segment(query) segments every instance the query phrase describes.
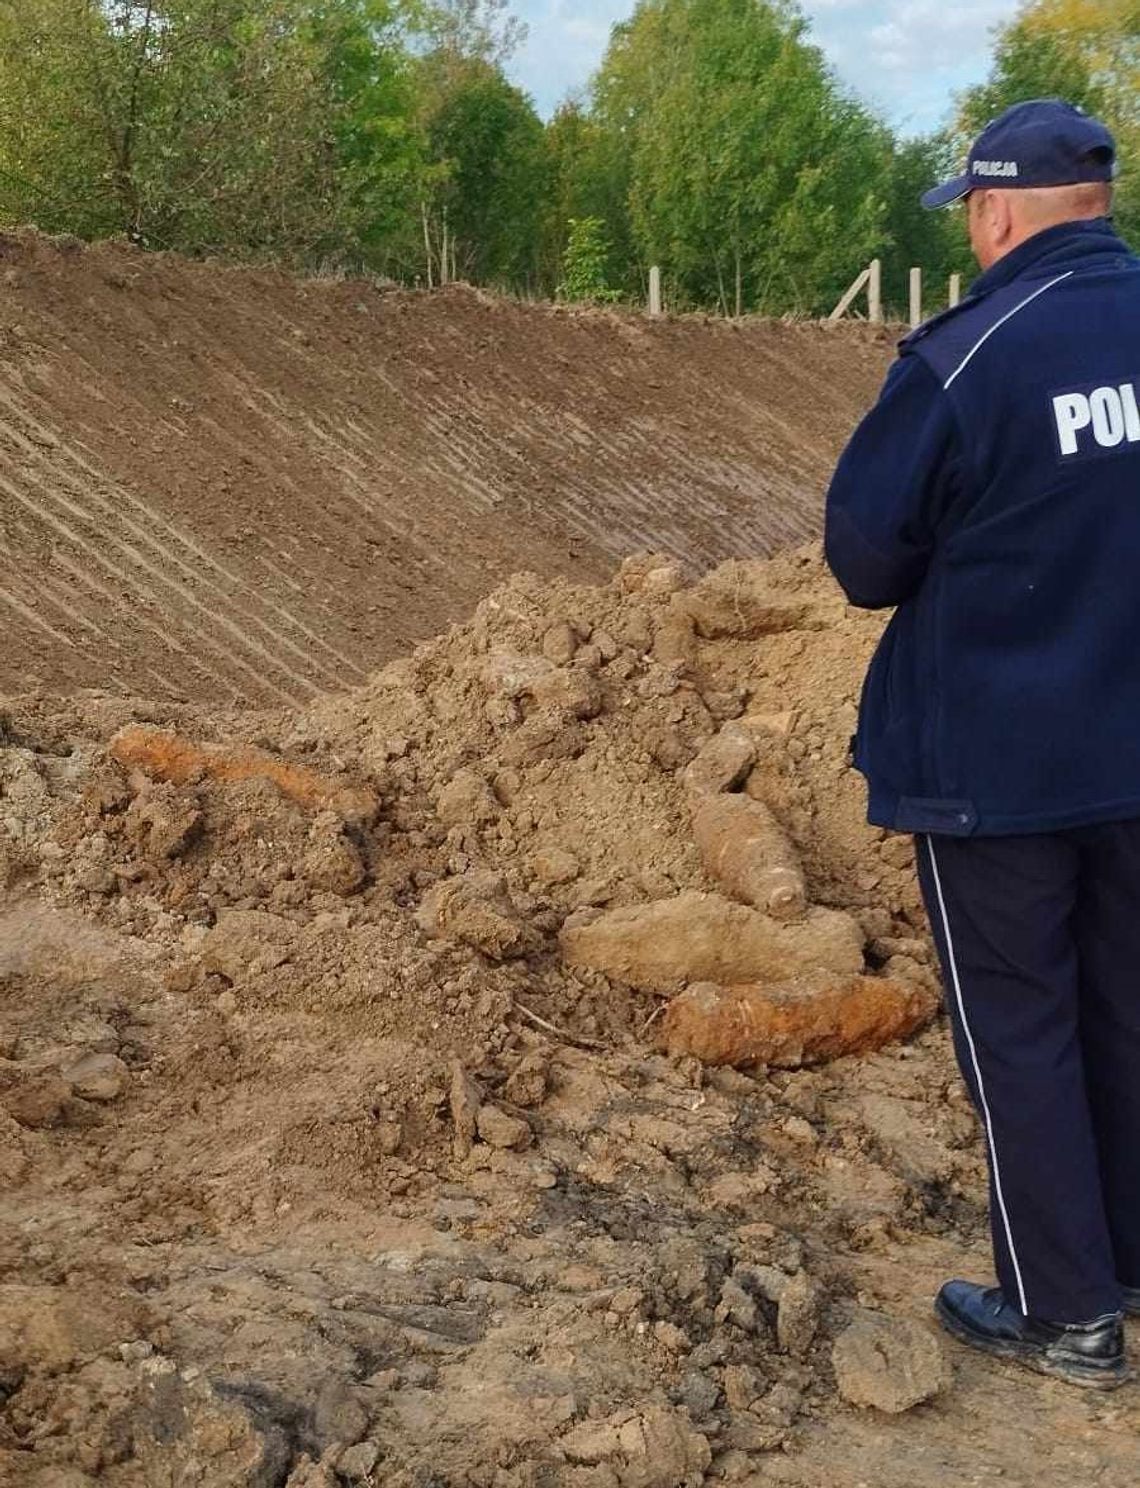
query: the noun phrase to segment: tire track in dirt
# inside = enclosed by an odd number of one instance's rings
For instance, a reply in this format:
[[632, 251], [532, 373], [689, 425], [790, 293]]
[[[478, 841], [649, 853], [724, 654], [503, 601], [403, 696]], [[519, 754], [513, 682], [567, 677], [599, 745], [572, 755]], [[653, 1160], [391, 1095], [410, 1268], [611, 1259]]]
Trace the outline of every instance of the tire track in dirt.
[[[193, 538], [166, 521], [154, 507], [122, 488], [111, 490], [108, 497], [97, 495], [104, 478], [75, 450], [58, 439], [49, 429], [24, 415], [23, 428], [16, 427], [19, 409], [0, 391], [0, 410], [7, 406], [13, 421], [8, 426], [28, 462], [45, 473], [38, 484], [49, 498], [53, 482], [96, 507], [100, 515], [119, 524], [129, 536], [179, 572], [183, 579], [197, 584], [240, 612], [244, 623], [262, 631], [270, 641], [291, 652], [311, 670], [315, 664], [311, 645], [306, 648], [281, 635], [273, 624], [250, 612], [249, 599], [257, 600], [257, 594], [248, 595], [241, 579], [200, 547]], [[279, 660], [275, 664], [303, 689], [299, 695], [285, 691], [284, 697], [306, 696], [314, 688], [310, 679]], [[273, 663], [273, 658], [257, 640], [251, 638], [243, 644], [263, 661]], [[242, 639], [227, 619], [218, 616], [218, 625], [234, 639]], [[121, 538], [118, 546], [145, 567], [144, 560]], [[57, 453], [51, 469], [40, 452], [44, 447]], [[288, 612], [272, 605], [289, 624], [295, 623]], [[326, 680], [334, 680], [337, 673], [325, 666]], [[351, 668], [349, 659], [337, 656], [337, 661]], [[165, 579], [184, 596], [185, 590]], [[316, 642], [317, 649], [328, 649], [323, 642]], [[199, 606], [209, 616], [208, 606]]]
[[[278, 702], [298, 701], [318, 690], [297, 672], [291, 674], [304, 690], [294, 693], [279, 686], [233, 649], [207, 634], [200, 625], [213, 621], [240, 643], [245, 639], [233, 620], [215, 614], [198, 600], [189, 587], [162, 571], [163, 560], [173, 568], [180, 567], [170, 548], [152, 542], [155, 555], [153, 562], [124, 537], [114, 537], [104, 528], [96, 536], [86, 535], [66, 522], [52, 507], [58, 508], [80, 524], [86, 519], [81, 505], [34, 478], [27, 484], [40, 498], [38, 504], [0, 477], [0, 492], [8, 496], [58, 538], [70, 542], [76, 552], [129, 588], [130, 600], [119, 609], [133, 609], [137, 605], [165, 614], [181, 603], [183, 627], [188, 626], [193, 647], [227, 666], [248, 679], [257, 697], [270, 690]], [[73, 632], [65, 635], [49, 627], [50, 632], [69, 648], [82, 649]], [[271, 654], [254, 642], [249, 648], [257, 651], [263, 660], [272, 664]], [[128, 532], [141, 536], [136, 525], [127, 523]], [[39, 597], [32, 596], [33, 609], [39, 606]], [[97, 550], [99, 542], [110, 554]]]
[[635, 548], [658, 548], [699, 569], [727, 557], [768, 553], [819, 531], [821, 491], [833, 456], [878, 385], [888, 354], [887, 339], [864, 328], [687, 320], [651, 323], [637, 316], [523, 305], [462, 288], [427, 296], [180, 260], [109, 245], [80, 249], [23, 232], [0, 237], [5, 293], [0, 303], [0, 598], [9, 640], [0, 657], [0, 692], [99, 686], [249, 703], [294, 703], [349, 684], [456, 618], [514, 569], [594, 579]]

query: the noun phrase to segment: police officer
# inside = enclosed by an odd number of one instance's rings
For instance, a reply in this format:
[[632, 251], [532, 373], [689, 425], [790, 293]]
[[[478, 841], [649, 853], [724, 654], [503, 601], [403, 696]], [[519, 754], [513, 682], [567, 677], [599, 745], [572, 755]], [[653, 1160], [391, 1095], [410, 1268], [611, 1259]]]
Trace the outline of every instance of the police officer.
[[930, 321], [904, 341], [878, 401], [841, 457], [827, 500], [826, 547], [829, 565], [855, 606], [895, 609], [865, 681], [854, 760], [868, 780], [870, 822], [915, 835], [920, 880], [944, 971], [956, 1053], [985, 1130], [997, 1287], [948, 1281], [935, 1304], [944, 1327], [969, 1345], [1078, 1384], [1109, 1389], [1125, 1379], [1122, 1313], [1140, 1313], [1140, 263], [1115, 233], [1109, 216], [1116, 147], [1104, 125], [1058, 99], [1018, 104], [991, 123], [971, 148], [966, 173], [922, 198], [928, 208], [964, 199], [972, 245], [983, 272], [960, 306]]

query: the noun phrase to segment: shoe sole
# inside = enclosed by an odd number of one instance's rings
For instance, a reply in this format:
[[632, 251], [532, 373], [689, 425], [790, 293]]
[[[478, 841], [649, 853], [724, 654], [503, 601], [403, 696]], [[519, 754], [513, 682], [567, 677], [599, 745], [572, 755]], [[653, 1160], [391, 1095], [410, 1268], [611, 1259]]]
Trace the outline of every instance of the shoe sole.
[[996, 1340], [974, 1331], [955, 1314], [938, 1298], [935, 1303], [935, 1310], [942, 1325], [950, 1334], [968, 1346], [994, 1357], [1017, 1362], [1041, 1374], [1060, 1379], [1078, 1387], [1107, 1391], [1117, 1389], [1131, 1378], [1130, 1371], [1124, 1359], [1112, 1365], [1083, 1365], [1077, 1361], [1061, 1363], [1051, 1360], [1032, 1345], [1019, 1343], [1012, 1340]]

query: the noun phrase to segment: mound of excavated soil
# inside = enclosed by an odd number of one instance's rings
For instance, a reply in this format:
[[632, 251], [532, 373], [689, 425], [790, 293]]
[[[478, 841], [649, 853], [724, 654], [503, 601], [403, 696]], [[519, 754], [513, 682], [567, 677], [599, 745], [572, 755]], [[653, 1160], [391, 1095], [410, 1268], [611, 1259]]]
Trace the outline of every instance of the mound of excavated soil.
[[[845, 763], [857, 687], [879, 622], [847, 610], [810, 549], [765, 563], [728, 563], [691, 585], [666, 558], [630, 560], [601, 587], [516, 575], [459, 626], [377, 672], [362, 688], [298, 709], [257, 715], [98, 695], [10, 700], [0, 745], [0, 1182], [0, 1482], [28, 1488], [277, 1488], [671, 1488], [723, 1480], [834, 1488], [942, 1488], [1023, 1470], [1026, 1432], [1051, 1443], [1033, 1478], [1049, 1488], [1088, 1478], [1119, 1488], [1135, 1479], [1129, 1411], [1097, 1415], [1046, 1387], [960, 1365], [956, 1385], [927, 1319], [930, 1289], [950, 1266], [985, 1272], [984, 1163], [941, 1029], [872, 1053], [801, 1065], [887, 1036], [881, 1008], [907, 1004], [911, 1029], [933, 1012], [933, 970], [906, 844], [863, 825], [862, 787]], [[718, 823], [741, 819], [759, 856], [729, 852]], [[904, 1429], [882, 1424], [917, 1404]]]
[[355, 282], [315, 281], [22, 235], [0, 236], [0, 599], [6, 643], [0, 655], [0, 692], [104, 686], [132, 695], [260, 704], [296, 703], [362, 681], [371, 670], [461, 616], [516, 568], [597, 581], [633, 549], [650, 546], [697, 565], [766, 554], [818, 532], [821, 488], [839, 446], [873, 393], [887, 361], [888, 335], [850, 327], [681, 321], [513, 304], [462, 289], [422, 296]]
[[[476, 1060], [510, 1033], [506, 1015], [514, 1003], [580, 1039], [631, 1035], [665, 995], [689, 983], [801, 983], [821, 971], [839, 981], [872, 969], [927, 987], [931, 979], [907, 844], [864, 827], [862, 786], [845, 763], [859, 680], [880, 622], [849, 612], [811, 551], [761, 563], [728, 563], [691, 586], [667, 558], [628, 560], [608, 586], [576, 586], [522, 574], [481, 602], [471, 620], [382, 669], [365, 687], [296, 713], [213, 719], [199, 710], [100, 697], [45, 715], [33, 699], [9, 709], [15, 777], [5, 799], [30, 805], [33, 827], [10, 831], [8, 877], [17, 885], [31, 872], [62, 902], [181, 958], [173, 976], [188, 989], [241, 983], [243, 997], [296, 1009], [299, 994], [318, 1018], [445, 1049], [476, 1046]], [[769, 916], [702, 854], [696, 810], [720, 796], [773, 822], [803, 884], [791, 923]], [[71, 782], [61, 804], [52, 795], [61, 777]]]

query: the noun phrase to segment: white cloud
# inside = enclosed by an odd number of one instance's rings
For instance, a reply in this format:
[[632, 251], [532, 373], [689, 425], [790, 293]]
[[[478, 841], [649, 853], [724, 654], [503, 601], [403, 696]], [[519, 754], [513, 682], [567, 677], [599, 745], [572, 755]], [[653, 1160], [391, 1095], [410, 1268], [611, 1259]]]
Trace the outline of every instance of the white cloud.
[[582, 41], [599, 50], [599, 56], [603, 52], [608, 41], [611, 29], [610, 23], [585, 17], [579, 18], [570, 17], [561, 21], [562, 34], [577, 41]]
[[987, 73], [995, 27], [1011, 18], [1017, 7], [1016, 0], [880, 0], [852, 5], [845, 0], [808, 0], [805, 7], [812, 20], [815, 37], [844, 82], [901, 128], [917, 131], [936, 126], [950, 113], [956, 94]]
[[[1013, 16], [1018, 0], [844, 0], [803, 0], [814, 37], [844, 83], [898, 127], [915, 133], [940, 124], [952, 110], [955, 94], [985, 76], [991, 52], [993, 28]], [[612, 25], [632, 13], [632, 0], [515, 0], [515, 10], [530, 25], [527, 42], [509, 66], [513, 77], [534, 97], [541, 112], [548, 115], [567, 92], [583, 87], [603, 56]]]
[[514, 0], [513, 9], [529, 25], [528, 39], [507, 68], [516, 82], [533, 96], [540, 112], [547, 117], [566, 95], [585, 86], [604, 55], [613, 23], [628, 17], [633, 8], [631, 0]]

